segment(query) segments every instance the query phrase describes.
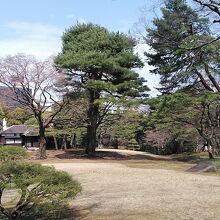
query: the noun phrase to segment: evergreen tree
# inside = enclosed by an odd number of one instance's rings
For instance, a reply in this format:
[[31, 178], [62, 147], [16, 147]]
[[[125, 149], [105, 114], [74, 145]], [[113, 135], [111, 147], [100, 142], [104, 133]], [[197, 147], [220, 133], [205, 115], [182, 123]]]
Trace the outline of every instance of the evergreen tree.
[[[67, 85], [71, 86], [73, 90], [80, 89], [86, 92], [88, 98], [87, 111], [87, 142], [86, 151], [89, 156], [94, 156], [97, 143], [97, 129], [102, 122], [104, 117], [112, 107], [112, 103], [119, 100], [123, 100], [129, 97], [141, 97], [145, 95], [148, 88], [143, 85], [144, 79], [139, 77], [137, 73], [132, 68], [142, 68], [143, 64], [137, 55], [135, 55], [133, 51], [135, 43], [132, 39], [120, 33], [110, 32], [106, 29], [97, 25], [91, 24], [77, 24], [66, 31], [63, 36], [63, 45], [62, 52], [56, 57], [55, 62], [59, 68], [61, 68], [66, 75]], [[100, 110], [102, 105], [106, 106]]]
[[165, 93], [170, 92], [177, 88], [180, 88], [184, 86], [193, 86], [196, 84], [202, 84], [204, 89], [211, 91], [216, 91], [220, 92], [219, 81], [219, 51], [220, 45], [218, 41], [215, 41], [211, 44], [207, 43], [215, 39], [210, 33], [208, 19], [200, 17], [191, 7], [187, 5], [185, 0], [167, 0], [164, 8], [161, 9], [162, 13], [162, 18], [157, 18], [153, 20], [154, 27], [147, 30], [148, 31], [147, 42], [151, 47], [153, 52], [146, 54], [149, 64], [155, 67], [152, 72], [161, 76], [161, 91]]
[[148, 103], [150, 107], [150, 113], [148, 117], [146, 126], [148, 130], [153, 131], [151, 130], [161, 131], [165, 130], [170, 133], [171, 139], [175, 140], [175, 143], [181, 143], [179, 147], [185, 142], [191, 141], [194, 145], [198, 144], [201, 145], [205, 145], [209, 147], [209, 154], [212, 155], [215, 153], [218, 154], [220, 151], [220, 144], [219, 140], [220, 136], [220, 97], [218, 93], [209, 92], [205, 91], [202, 93], [197, 94], [190, 91], [179, 91], [175, 93], [168, 95], [164, 95], [148, 100]]

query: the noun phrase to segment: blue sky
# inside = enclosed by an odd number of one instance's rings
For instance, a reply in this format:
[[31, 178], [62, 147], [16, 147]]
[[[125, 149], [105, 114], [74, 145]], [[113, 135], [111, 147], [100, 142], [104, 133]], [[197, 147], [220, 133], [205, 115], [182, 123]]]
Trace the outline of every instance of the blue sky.
[[[61, 36], [64, 30], [78, 22], [90, 22], [102, 25], [110, 30], [117, 31], [126, 32], [134, 27], [134, 24], [142, 15], [141, 9], [147, 5], [146, 0], [58, 0], [5, 0], [1, 1], [0, 16], [0, 29], [1, 33], [0, 38], [0, 55], [16, 52], [34, 53], [38, 56], [47, 57], [51, 51], [52, 54], [56, 52], [60, 49], [61, 41]], [[37, 46], [39, 46], [39, 50], [37, 50]]]
[[[23, 53], [32, 54], [40, 58], [45, 58], [53, 54], [57, 54], [61, 48], [61, 37], [65, 29], [75, 24], [77, 21], [82, 22], [90, 22], [98, 24], [107, 28], [113, 31], [119, 31], [127, 33], [130, 29], [134, 30], [134, 25], [143, 15], [143, 8], [147, 15], [146, 18], [149, 22], [153, 18], [154, 14], [152, 8], [154, 3], [158, 4], [159, 0], [75, 0], [2, 0], [0, 10], [0, 56], [4, 56], [8, 54]], [[147, 73], [150, 67], [147, 66], [139, 73], [149, 80], [149, 84], [155, 85], [157, 79]], [[147, 49], [144, 45], [140, 45], [137, 49], [138, 52], [142, 52]]]

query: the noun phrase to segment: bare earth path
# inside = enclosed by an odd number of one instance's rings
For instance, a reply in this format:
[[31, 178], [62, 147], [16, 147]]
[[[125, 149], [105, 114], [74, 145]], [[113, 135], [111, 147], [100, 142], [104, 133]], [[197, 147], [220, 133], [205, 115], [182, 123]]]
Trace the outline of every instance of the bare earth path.
[[[80, 181], [83, 187], [83, 193], [74, 200], [73, 206], [77, 214], [75, 219], [92, 220], [122, 220], [126, 219], [131, 220], [140, 220], [145, 219], [149, 220], [184, 219], [188, 220], [192, 219], [199, 220], [220, 220], [220, 176], [214, 175], [205, 175], [185, 172], [191, 165], [178, 162], [159, 160], [161, 158], [153, 158], [153, 160], [148, 160], [144, 159], [138, 160], [127, 160], [107, 161], [101, 160], [97, 161], [89, 160], [71, 160], [67, 163], [52, 163], [58, 169], [66, 171]], [[119, 151], [119, 153], [130, 155], [133, 154], [143, 155], [145, 153], [128, 151]]]

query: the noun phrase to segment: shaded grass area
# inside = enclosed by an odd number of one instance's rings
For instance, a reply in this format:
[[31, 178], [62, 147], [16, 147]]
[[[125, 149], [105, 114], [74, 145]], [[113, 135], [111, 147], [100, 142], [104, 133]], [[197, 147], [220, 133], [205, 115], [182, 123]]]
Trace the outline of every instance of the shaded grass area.
[[190, 162], [196, 162], [198, 160], [206, 160], [210, 159], [208, 157], [208, 153], [206, 152], [199, 152], [201, 153], [193, 152], [183, 152], [185, 153], [175, 154], [171, 155], [171, 157], [173, 160]]
[[173, 155], [172, 158], [174, 160], [179, 161], [190, 164], [197, 164], [201, 162], [205, 162], [208, 161], [212, 163], [217, 169], [217, 174], [220, 175], [220, 157], [215, 157], [215, 159], [210, 160], [207, 152], [203, 152], [201, 153], [185, 153], [178, 155]]
[[206, 152], [198, 153], [190, 153], [185, 153], [172, 155], [170, 156], [170, 160], [150, 160], [130, 161], [124, 162], [125, 165], [132, 168], [149, 169], [162, 169], [167, 170], [182, 171], [184, 172], [196, 164], [200, 162], [204, 162], [208, 161], [212, 163], [216, 166], [217, 170], [217, 174], [220, 175], [220, 157], [218, 157], [210, 161]]
[[157, 217], [161, 215], [158, 212], [156, 213], [150, 210], [149, 211], [137, 210], [133, 211], [129, 210], [120, 210], [120, 213], [118, 210], [116, 211], [102, 213], [102, 212], [97, 213], [93, 213], [87, 210], [87, 211], [80, 212], [80, 215], [75, 217], [75, 219], [80, 220], [121, 220], [127, 219], [125, 220], [135, 220], [133, 219], [142, 220], [155, 220], [159, 218]]
[[[78, 211], [71, 208], [62, 208], [64, 209], [59, 208], [58, 209], [53, 211], [54, 212], [47, 212], [47, 213], [44, 211], [39, 209], [39, 212], [43, 212], [43, 214], [41, 213], [37, 214], [27, 213], [29, 214], [24, 214], [18, 219], [21, 220], [57, 220], [61, 220], [66, 219], [64, 220], [76, 219], [76, 217], [80, 216], [79, 212]], [[0, 215], [0, 219], [3, 220], [8, 220], [8, 218], [4, 215], [1, 212]]]
[[220, 168], [220, 157], [215, 157], [215, 159], [211, 160], [209, 159], [208, 154], [207, 152], [203, 152], [201, 153], [184, 153], [177, 155], [172, 155], [172, 159], [175, 160], [185, 162], [196, 163], [206, 161], [210, 161], [218, 167]]
[[131, 168], [145, 169], [149, 169], [153, 170], [154, 169], [171, 170], [184, 172], [185, 171], [192, 167], [192, 164], [190, 163], [179, 161], [173, 161], [175, 160], [167, 161], [161, 161], [163, 160], [158, 161], [154, 160], [155, 161], [127, 161], [123, 163], [123, 162], [121, 163]]
[[113, 160], [117, 161], [132, 160], [141, 160], [139, 161], [146, 160], [157, 160], [155, 161], [162, 160], [168, 160], [168, 158], [161, 156], [162, 157], [157, 157], [152, 154], [153, 155], [146, 155], [136, 154], [132, 155], [122, 154], [121, 152], [113, 151], [104, 151], [100, 150], [96, 151], [96, 156], [94, 157], [88, 157], [88, 155], [86, 154], [84, 149], [70, 149], [68, 150], [63, 151], [59, 150], [58, 151], [54, 150], [48, 150], [47, 152], [48, 156], [48, 160], [63, 160], [82, 159], [88, 159], [92, 161], [99, 160]]

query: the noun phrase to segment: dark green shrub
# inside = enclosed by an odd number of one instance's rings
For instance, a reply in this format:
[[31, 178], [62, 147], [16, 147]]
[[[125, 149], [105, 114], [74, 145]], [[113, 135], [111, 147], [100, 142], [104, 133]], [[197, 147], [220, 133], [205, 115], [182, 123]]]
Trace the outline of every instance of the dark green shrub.
[[24, 149], [20, 147], [14, 146], [0, 146], [0, 161], [3, 161], [18, 160], [24, 159], [28, 157], [28, 152]]
[[[65, 172], [57, 171], [52, 167], [43, 166], [39, 164], [29, 163], [10, 161], [11, 162], [6, 162], [0, 165], [0, 193], [0, 201], [1, 211], [3, 215], [10, 219], [34, 219], [38, 219], [43, 216], [44, 218], [46, 215], [48, 220], [52, 215], [56, 216], [63, 208], [68, 206], [68, 199], [73, 199], [81, 190], [81, 186], [77, 181], [72, 179], [70, 175]], [[7, 195], [11, 197], [16, 197], [12, 199], [14, 200], [2, 204], [4, 200], [3, 195]], [[56, 218], [52, 217], [54, 219]]]
[[139, 150], [140, 148], [140, 147], [137, 141], [133, 138], [134, 139], [129, 140], [127, 148], [131, 150]]

